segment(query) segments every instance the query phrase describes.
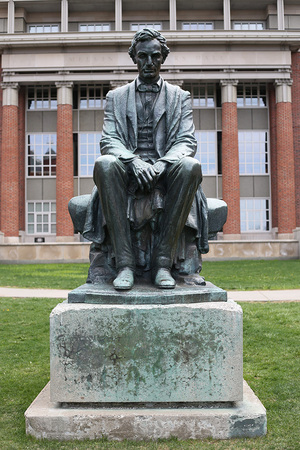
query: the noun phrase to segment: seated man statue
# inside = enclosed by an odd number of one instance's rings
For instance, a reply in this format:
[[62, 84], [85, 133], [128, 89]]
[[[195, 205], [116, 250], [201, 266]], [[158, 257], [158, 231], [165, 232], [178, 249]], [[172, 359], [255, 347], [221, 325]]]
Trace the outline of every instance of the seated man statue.
[[[160, 69], [169, 52], [165, 39], [157, 30], [143, 29], [134, 36], [129, 53], [137, 67], [139, 75], [133, 82], [109, 92], [107, 96], [102, 137], [100, 144], [101, 155], [95, 163], [94, 175], [95, 188], [88, 205], [83, 232], [84, 237], [92, 241], [90, 272], [104, 264], [103, 253], [109, 254], [115, 265], [114, 288], [118, 290], [132, 289], [138, 270], [148, 271], [155, 286], [166, 289], [175, 288], [174, 274], [195, 274], [198, 279], [195, 284], [205, 284], [203, 278], [199, 277], [201, 254], [208, 251], [207, 203], [200, 184], [202, 180], [201, 164], [194, 157], [197, 147], [194, 131], [190, 94], [176, 86], [169, 84], [160, 77]], [[194, 243], [193, 249], [185, 250], [188, 243]], [[93, 282], [92, 273], [89, 280]]]

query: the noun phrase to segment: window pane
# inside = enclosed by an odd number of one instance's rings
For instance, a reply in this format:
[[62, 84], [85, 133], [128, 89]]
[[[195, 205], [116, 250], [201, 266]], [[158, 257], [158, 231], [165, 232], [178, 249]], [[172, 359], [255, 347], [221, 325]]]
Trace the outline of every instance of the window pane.
[[28, 168], [31, 168], [28, 171], [28, 176], [46, 176], [55, 175], [56, 165], [56, 135], [52, 134], [42, 134], [36, 134], [28, 135], [27, 157], [28, 161]]
[[50, 216], [51, 218], [51, 223], [55, 228], [56, 222], [56, 215], [53, 211], [50, 215], [48, 210], [53, 209], [55, 212], [56, 203], [47, 201], [48, 202], [27, 202], [27, 234], [42, 233], [53, 233], [52, 228], [50, 232]]
[[241, 211], [241, 229], [243, 232], [247, 231], [256, 232], [261, 231], [268, 231], [270, 228], [270, 221], [269, 200], [267, 199], [254, 198], [250, 199], [241, 199], [240, 203]]
[[34, 204], [32, 203], [28, 203], [28, 212], [34, 212]]

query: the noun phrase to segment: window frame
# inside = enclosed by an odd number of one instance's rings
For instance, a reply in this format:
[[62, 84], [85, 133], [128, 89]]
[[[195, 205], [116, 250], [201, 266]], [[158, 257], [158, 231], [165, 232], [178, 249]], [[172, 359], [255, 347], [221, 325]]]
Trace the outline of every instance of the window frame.
[[[29, 179], [56, 178], [56, 169], [57, 147], [57, 133], [39, 133], [36, 132], [32, 133], [27, 133], [26, 138], [26, 178]], [[42, 152], [45, 145], [43, 141], [43, 136], [55, 137], [54, 144], [50, 144], [55, 146], [55, 164], [52, 164], [52, 158], [50, 158], [49, 165], [44, 165], [44, 158], [43, 158], [46, 153]], [[41, 164], [36, 164], [36, 159], [39, 155], [36, 153], [32, 155], [29, 154], [29, 150], [31, 143], [30, 145], [29, 139], [32, 135], [34, 138], [34, 147], [39, 146], [41, 147], [41, 157], [43, 160]], [[42, 137], [42, 142], [37, 144], [36, 140], [37, 135]], [[34, 163], [29, 165], [29, 158], [34, 157]], [[41, 175], [37, 175], [37, 168], [41, 167]], [[49, 167], [49, 175], [45, 174], [45, 168]], [[30, 168], [33, 168], [34, 175], [29, 174]], [[55, 168], [55, 174], [52, 173], [51, 167]]]
[[[235, 31], [261, 31], [266, 30], [266, 22], [262, 20], [246, 21], [243, 20], [239, 21], [236, 20], [232, 22], [232, 30]], [[236, 27], [239, 23], [241, 26], [241, 28], [236, 28]], [[255, 25], [255, 28], [251, 29], [251, 25]], [[262, 28], [258, 28], [259, 25], [262, 25]], [[246, 26], [246, 28], [243, 28], [243, 26]]]
[[[271, 230], [272, 221], [271, 223], [271, 197], [241, 197], [240, 200], [240, 221], [241, 233], [269, 233]], [[259, 208], [261, 209], [252, 208], [254, 209], [246, 208], [242, 208], [242, 202], [249, 202], [251, 201], [258, 201], [262, 202], [264, 201], [266, 205], [265, 209]], [[252, 219], [248, 217], [251, 211], [260, 215], [260, 219], [258, 221], [261, 225], [260, 229], [255, 229], [256, 223], [257, 218], [252, 218]], [[254, 229], [251, 229], [249, 226], [250, 221], [252, 221], [254, 225]], [[243, 217], [243, 213], [245, 213], [246, 219], [244, 221]], [[243, 227], [243, 221], [246, 225], [246, 228]], [[265, 219], [263, 216], [265, 213]], [[264, 222], [265, 224], [265, 230], [264, 227]]]
[[[106, 96], [111, 87], [107, 84], [78, 84], [78, 100], [77, 109], [82, 111], [91, 110], [104, 110], [106, 103]], [[86, 96], [82, 97], [82, 89], [86, 89]], [[94, 95], [90, 97], [90, 89], [94, 89]], [[97, 96], [96, 89], [100, 89], [100, 94], [98, 98]], [[86, 99], [86, 106], [83, 107], [82, 104]], [[99, 98], [99, 104], [96, 103]], [[92, 106], [92, 102], [95, 104]]]
[[[191, 96], [192, 108], [195, 109], [212, 109], [216, 108], [217, 99], [216, 92], [216, 85], [212, 83], [185, 83], [184, 88], [184, 89], [189, 91]], [[213, 88], [213, 96], [209, 96], [209, 91], [208, 93], [209, 88]], [[195, 91], [193, 91], [197, 89], [199, 89], [199, 96], [195, 98]], [[201, 97], [201, 89], [203, 92], [203, 87], [205, 95]], [[210, 103], [209, 99], [213, 99], [212, 104], [208, 104]], [[196, 103], [199, 102], [199, 104]]]
[[[268, 87], [266, 83], [239, 83], [237, 87], [237, 108], [254, 108], [252, 109], [268, 108]], [[242, 96], [238, 93], [242, 87], [243, 94]], [[257, 95], [252, 94], [254, 89], [257, 89]], [[247, 96], [247, 89], [250, 90], [250, 97]], [[257, 99], [257, 105], [254, 104], [253, 99]], [[252, 99], [249, 105], [248, 103], [248, 99]], [[261, 92], [263, 88], [265, 93]], [[241, 101], [242, 98], [242, 103]]]
[[[239, 176], [263, 176], [270, 175], [270, 157], [269, 130], [238, 130], [238, 139], [239, 161]], [[260, 145], [264, 144], [265, 148], [264, 154], [265, 158], [264, 162], [260, 161], [255, 163], [254, 156], [256, 154], [262, 154], [259, 152], [254, 152], [253, 149], [256, 142]], [[254, 133], [265, 133], [265, 141], [255, 141], [252, 137], [251, 141], [245, 140], [241, 141], [240, 136], [243, 134], [252, 134], [254, 138]], [[255, 172], [254, 169], [255, 164], [265, 167], [265, 172]], [[241, 150], [242, 142], [245, 150], [247, 146], [251, 145], [252, 149], [251, 153], [246, 151], [242, 152]], [[253, 171], [247, 173], [247, 162], [253, 166]], [[241, 164], [244, 164], [245, 168], [245, 172], [241, 172]], [[241, 161], [242, 157], [241, 156], [243, 152], [245, 156], [245, 161]]]
[[[111, 23], [109, 22], [84, 22], [78, 24], [78, 32], [82, 33], [84, 32], [88, 33], [95, 32], [95, 33], [102, 32], [110, 32], [111, 30]], [[86, 26], [87, 28], [93, 26], [94, 29], [93, 30], [82, 30], [79, 28]], [[106, 27], [107, 25], [109, 29], [105, 30], [102, 28]], [[98, 30], [97, 30], [94, 28], [99, 27], [102, 29]]]
[[[214, 29], [214, 22], [212, 21], [183, 21], [181, 24], [181, 30], [184, 31], [213, 31]], [[191, 27], [192, 25], [193, 24], [197, 25], [198, 26], [194, 29]], [[189, 25], [189, 28], [185, 28], [185, 25]], [[206, 27], [210, 25], [212, 26], [208, 28]], [[200, 26], [203, 25], [203, 28]]]
[[[194, 157], [201, 163], [203, 176], [218, 176], [218, 147], [217, 149], [218, 144], [217, 131], [215, 130], [195, 130], [195, 137], [197, 141], [197, 151]], [[201, 152], [201, 147], [202, 143], [208, 147], [212, 144], [214, 145], [214, 151], [213, 153], [208, 150]], [[214, 135], [214, 140], [212, 141], [207, 138], [205, 142], [201, 141], [200, 135], [210, 134]], [[209, 156], [214, 155], [214, 156], [214, 160], [215, 161], [211, 162]], [[207, 161], [204, 161], [204, 153], [207, 157]], [[214, 169], [211, 173], [209, 169], [210, 169], [213, 165]], [[207, 171], [206, 169], [207, 166]]]
[[[78, 176], [81, 178], [91, 178], [93, 175], [93, 170], [96, 159], [100, 156], [100, 149], [99, 144], [102, 134], [101, 132], [79, 132], [78, 135]], [[85, 142], [87, 143], [82, 142], [82, 139], [85, 134], [87, 137], [87, 141], [89, 140], [89, 136], [94, 136], [93, 142]], [[83, 152], [84, 144], [88, 151], [90, 146], [93, 146], [94, 151], [90, 153], [87, 151], [86, 153]], [[87, 160], [86, 164], [82, 164], [82, 157], [86, 156]], [[94, 156], [93, 162], [89, 162], [89, 157]], [[87, 169], [86, 173], [83, 173], [83, 167], [86, 167]]]
[[[27, 86], [26, 101], [26, 111], [57, 111], [57, 88], [53, 85], [29, 85]], [[38, 99], [38, 90], [42, 90], [42, 97]], [[34, 107], [32, 108], [29, 107], [29, 101], [33, 102]], [[39, 101], [43, 103], [42, 107], [37, 106]], [[34, 91], [33, 97], [30, 96], [30, 90]], [[48, 95], [44, 97], [44, 92], [48, 91]], [[48, 101], [48, 107], [43, 104]], [[55, 92], [55, 96], [52, 95], [53, 92]]]
[[[56, 211], [56, 200], [27, 200], [26, 203], [26, 234], [33, 237], [36, 236], [41, 236], [46, 235], [48, 236], [52, 235], [56, 235], [56, 226], [57, 222]], [[37, 229], [39, 225], [43, 226], [48, 224], [48, 231], [38, 231]], [[41, 203], [42, 207], [41, 211], [37, 211], [36, 205]], [[49, 207], [48, 211], [44, 211], [44, 205], [49, 203]], [[35, 231], [31, 232], [29, 230], [29, 225], [33, 225]], [[29, 210], [29, 205], [34, 204], [34, 210], [32, 211]], [[29, 221], [29, 216], [31, 213], [33, 216], [33, 222]], [[48, 222], [43, 222], [44, 216], [48, 216]], [[38, 215], [43, 216], [40, 223], [38, 221]], [[52, 221], [52, 215], [55, 215], [55, 221]], [[54, 205], [55, 209], [52, 209]], [[54, 226], [54, 232], [53, 229]]]
[[[29, 34], [35, 34], [52, 33], [59, 33], [60, 31], [60, 24], [58, 23], [31, 23], [27, 25], [27, 30]], [[42, 31], [30, 31], [31, 26], [32, 27], [35, 27], [36, 30], [39, 26], [40, 27], [44, 30]], [[45, 27], [50, 27], [50, 31], [44, 31]], [[51, 28], [53, 27], [57, 27], [57, 31], [52, 31]]]
[[[130, 31], [132, 31], [136, 32], [141, 30], [144, 28], [150, 28], [154, 29], [158, 31], [162, 31], [162, 22], [154, 21], [152, 22], [130, 22]], [[137, 26], [137, 29], [134, 29], [133, 26]]]

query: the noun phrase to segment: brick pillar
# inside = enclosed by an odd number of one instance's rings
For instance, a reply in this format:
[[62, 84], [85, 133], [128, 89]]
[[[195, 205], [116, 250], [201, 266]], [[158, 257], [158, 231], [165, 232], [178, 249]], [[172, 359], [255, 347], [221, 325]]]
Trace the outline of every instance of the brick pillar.
[[19, 91], [19, 104], [18, 119], [18, 123], [19, 157], [19, 229], [25, 232], [25, 168], [25, 111], [26, 93], [26, 89], [24, 85]]
[[[1, 164], [2, 146], [2, 123], [3, 105], [3, 92], [2, 85], [1, 83], [0, 92], [0, 177], [1, 175]], [[0, 243], [1, 241], [2, 236], [1, 225], [1, 202], [0, 204]], [[1, 201], [1, 177], [0, 179], [0, 203]], [[0, 71], [1, 81], [2, 83], [2, 70], [0, 67]], [[0, 57], [1, 59], [1, 55]]]
[[291, 80], [276, 80], [276, 128], [277, 150], [277, 181], [278, 203], [278, 231], [279, 237], [286, 237], [285, 235], [292, 233], [296, 226], [295, 193], [295, 179], [294, 156], [293, 131], [292, 109], [291, 98]]
[[278, 202], [277, 198], [278, 194], [277, 179], [277, 155], [276, 132], [276, 103], [275, 88], [271, 83], [269, 86], [269, 112], [270, 134], [270, 162], [271, 184], [271, 192], [272, 214], [272, 227], [278, 227]]
[[57, 149], [56, 172], [56, 235], [58, 241], [72, 240], [74, 235], [74, 228], [68, 210], [68, 202], [73, 196], [73, 131], [72, 108], [72, 83], [56, 82], [58, 103], [57, 112]]
[[235, 239], [240, 237], [240, 194], [239, 171], [238, 131], [237, 109], [236, 88], [238, 82], [235, 80], [221, 80], [222, 90], [222, 182], [223, 198], [228, 206], [228, 216], [227, 221], [223, 228], [224, 238], [231, 239]]
[[292, 76], [293, 80], [292, 91], [292, 104], [294, 143], [295, 172], [296, 201], [296, 226], [300, 228], [300, 53], [299, 51], [292, 54]]
[[18, 85], [15, 83], [2, 83], [3, 95], [2, 120], [2, 135], [1, 158], [0, 176], [1, 190], [1, 225], [0, 229], [4, 234], [6, 242], [18, 242], [19, 238], [19, 152], [18, 129]]

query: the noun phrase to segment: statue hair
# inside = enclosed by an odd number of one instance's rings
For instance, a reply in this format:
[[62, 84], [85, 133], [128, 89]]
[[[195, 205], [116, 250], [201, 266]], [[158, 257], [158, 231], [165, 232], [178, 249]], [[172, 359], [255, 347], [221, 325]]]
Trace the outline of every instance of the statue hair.
[[160, 42], [163, 61], [164, 62], [170, 52], [170, 50], [167, 46], [165, 37], [158, 31], [153, 29], [148, 28], [144, 28], [136, 33], [133, 38], [131, 45], [128, 51], [129, 55], [135, 63], [136, 47], [137, 43], [139, 42], [156, 39]]

